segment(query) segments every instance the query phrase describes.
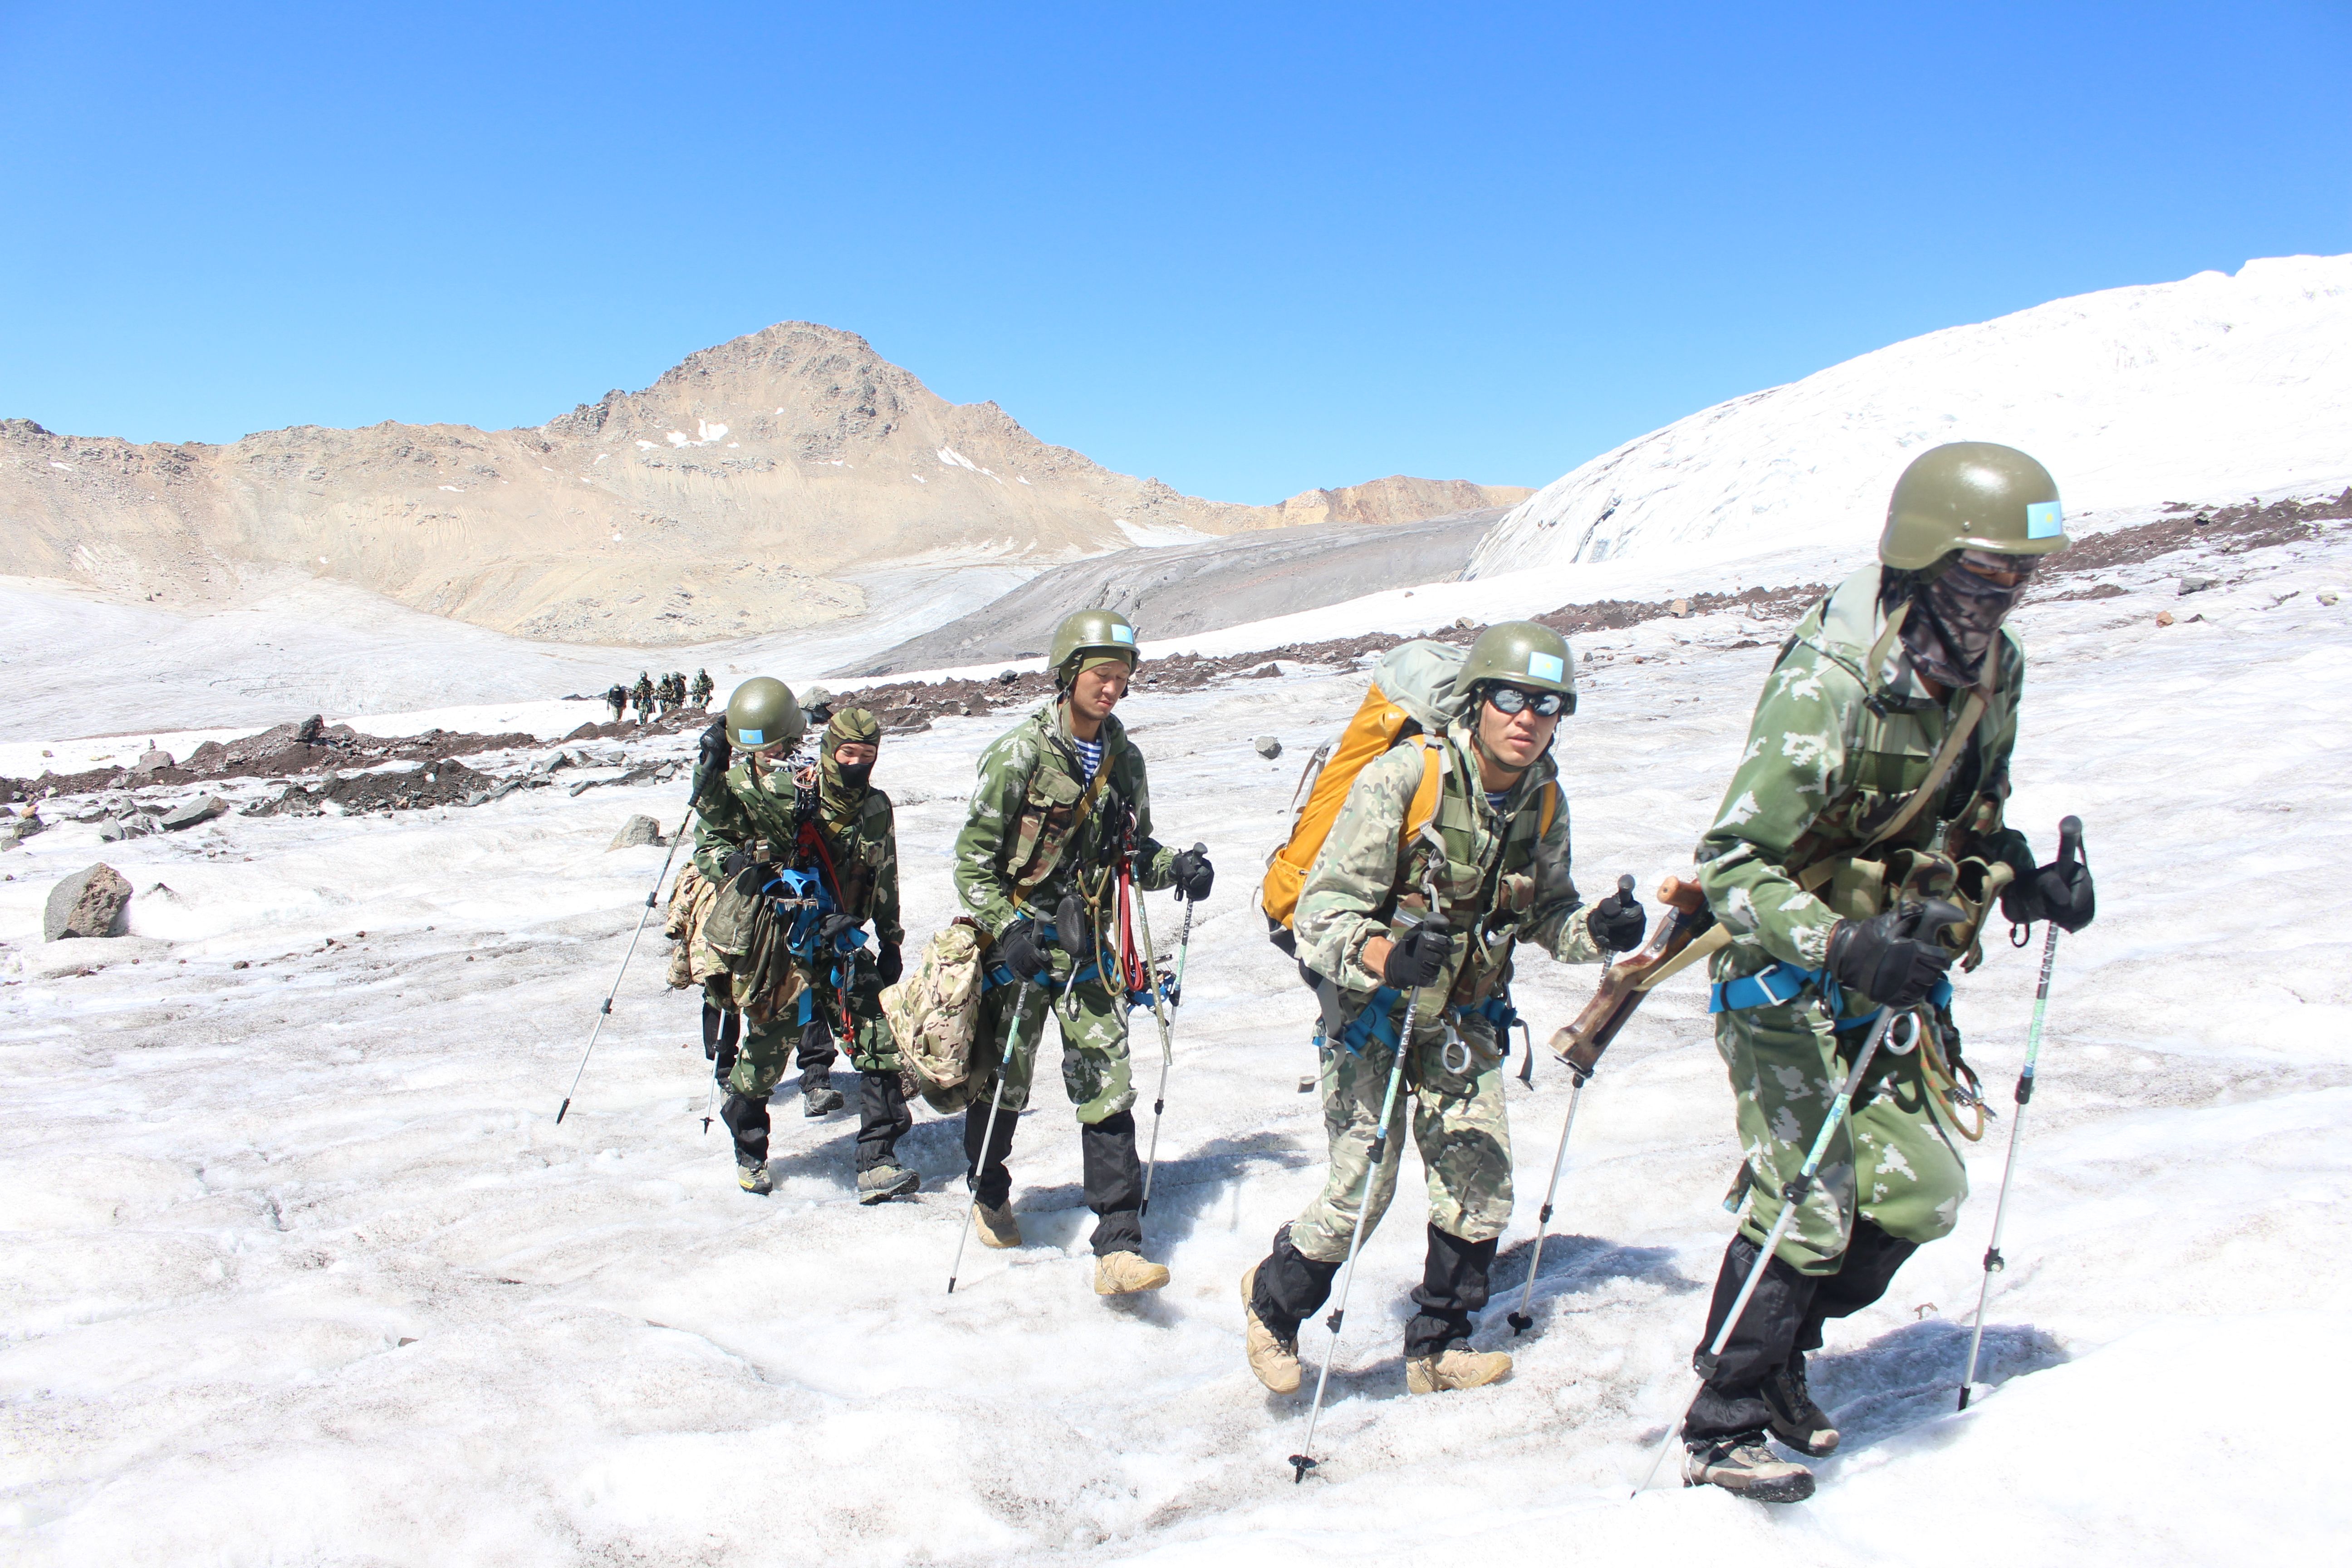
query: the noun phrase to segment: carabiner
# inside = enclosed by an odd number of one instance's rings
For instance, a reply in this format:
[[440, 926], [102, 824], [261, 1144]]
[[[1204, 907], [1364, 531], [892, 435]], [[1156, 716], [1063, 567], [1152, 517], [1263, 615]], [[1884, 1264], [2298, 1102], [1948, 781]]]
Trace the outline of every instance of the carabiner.
[[[1472, 1063], [1473, 1052], [1452, 1018], [1444, 1020], [1445, 1040], [1441, 1048], [1441, 1061], [1446, 1072], [1457, 1076], [1466, 1075]], [[1458, 1064], [1454, 1059], [1454, 1054], [1458, 1047], [1462, 1057]]]

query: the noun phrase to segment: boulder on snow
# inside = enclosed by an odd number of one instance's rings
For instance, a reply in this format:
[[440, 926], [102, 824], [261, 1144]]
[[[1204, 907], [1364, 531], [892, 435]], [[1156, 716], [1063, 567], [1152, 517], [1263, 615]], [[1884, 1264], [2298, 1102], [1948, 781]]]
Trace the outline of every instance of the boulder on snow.
[[28, 807], [22, 815], [11, 818], [5, 813], [0, 813], [0, 852], [18, 847], [24, 840], [44, 830], [47, 825]]
[[167, 752], [152, 746], [152, 742], [150, 749], [143, 752], [131, 771], [135, 775], [147, 775], [176, 766], [175, 759]]
[[44, 940], [52, 942], [68, 937], [101, 938], [120, 935], [132, 889], [127, 879], [111, 868], [100, 862], [59, 881], [49, 893], [45, 910]]
[[2178, 595], [2184, 595], [2211, 589], [2219, 586], [2219, 578], [2208, 575], [2184, 574], [2179, 579]]
[[643, 815], [633, 815], [616, 834], [607, 850], [616, 850], [629, 847], [663, 845], [664, 839], [661, 826], [655, 818]]
[[1283, 748], [1278, 738], [1272, 736], [1260, 736], [1255, 740], [1254, 748], [1257, 754], [1268, 760], [1277, 759], [1282, 753]]
[[163, 816], [158, 825], [167, 831], [177, 831], [195, 826], [226, 813], [229, 808], [227, 803], [218, 796], [203, 796], [184, 804]]

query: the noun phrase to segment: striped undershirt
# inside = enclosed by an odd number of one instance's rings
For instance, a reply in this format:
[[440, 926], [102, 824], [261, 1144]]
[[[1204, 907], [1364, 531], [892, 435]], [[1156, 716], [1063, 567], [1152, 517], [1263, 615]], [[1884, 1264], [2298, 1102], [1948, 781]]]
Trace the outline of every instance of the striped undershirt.
[[1078, 754], [1086, 781], [1090, 784], [1100, 768], [1103, 758], [1104, 747], [1101, 741], [1088, 742], [1073, 737], [1073, 744]]

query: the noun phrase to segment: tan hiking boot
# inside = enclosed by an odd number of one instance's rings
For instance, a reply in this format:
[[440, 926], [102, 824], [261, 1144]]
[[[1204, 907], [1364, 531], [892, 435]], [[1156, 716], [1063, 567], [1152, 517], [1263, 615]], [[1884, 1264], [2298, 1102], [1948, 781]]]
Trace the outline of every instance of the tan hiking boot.
[[1267, 1389], [1277, 1394], [1294, 1394], [1301, 1384], [1301, 1369], [1295, 1340], [1288, 1342], [1277, 1338], [1253, 1310], [1256, 1265], [1251, 1266], [1242, 1277], [1240, 1289], [1245, 1318], [1245, 1354], [1252, 1371]]
[[1023, 1244], [1023, 1236], [1008, 1202], [1003, 1208], [993, 1209], [975, 1200], [972, 1208], [977, 1234], [984, 1246], [1000, 1249], [1017, 1247]]
[[1406, 1366], [1408, 1392], [1418, 1394], [1482, 1386], [1497, 1381], [1511, 1372], [1512, 1361], [1508, 1353], [1498, 1352], [1477, 1352], [1456, 1346], [1448, 1348], [1436, 1356], [1407, 1357]]
[[1159, 1289], [1169, 1282], [1170, 1271], [1165, 1267], [1147, 1260], [1138, 1254], [1130, 1251], [1116, 1251], [1097, 1258], [1094, 1288], [1098, 1296], [1109, 1297]]

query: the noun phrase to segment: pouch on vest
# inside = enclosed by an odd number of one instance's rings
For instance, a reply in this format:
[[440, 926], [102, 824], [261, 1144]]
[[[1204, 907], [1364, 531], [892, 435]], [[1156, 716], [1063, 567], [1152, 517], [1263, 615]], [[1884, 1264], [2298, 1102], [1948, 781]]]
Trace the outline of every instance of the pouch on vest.
[[[1365, 699], [1339, 737], [1317, 749], [1294, 792], [1294, 811], [1289, 837], [1270, 855], [1259, 895], [1273, 942], [1286, 952], [1293, 950], [1291, 928], [1303, 885], [1357, 776], [1368, 764], [1400, 742], [1417, 735], [1440, 733], [1460, 705], [1453, 686], [1466, 657], [1466, 648], [1419, 638], [1393, 647], [1378, 661]], [[1424, 773], [1407, 816], [1405, 837], [1409, 838], [1435, 816], [1439, 768], [1434, 750], [1424, 754]]]

